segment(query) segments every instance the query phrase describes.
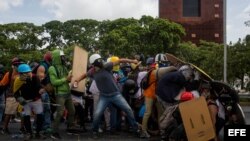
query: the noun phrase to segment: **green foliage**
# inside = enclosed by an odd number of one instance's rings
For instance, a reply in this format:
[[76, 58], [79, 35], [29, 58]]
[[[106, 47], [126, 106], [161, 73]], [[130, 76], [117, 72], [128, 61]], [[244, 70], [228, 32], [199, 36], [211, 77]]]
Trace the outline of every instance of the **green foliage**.
[[[90, 19], [74, 20], [70, 20], [65, 22], [57, 21], [51, 21], [46, 23], [41, 26], [36, 26], [31, 23], [13, 23], [0, 25], [0, 62], [8, 65], [13, 57], [17, 56], [27, 61], [37, 61], [41, 60], [44, 53], [48, 50], [52, 51], [56, 48], [60, 48], [64, 50], [69, 60], [72, 61], [73, 49], [74, 45], [80, 46], [87, 50], [90, 54], [97, 52], [106, 57], [112, 54], [121, 57], [134, 57], [135, 55], [142, 54], [145, 56], [154, 56], [158, 53], [171, 53], [187, 62], [191, 62], [201, 68], [216, 80], [223, 80], [223, 45], [210, 42], [201, 41], [197, 46], [190, 42], [182, 42], [182, 37], [185, 36], [185, 29], [179, 24], [167, 20], [144, 15], [140, 19], [128, 18], [129, 19], [121, 18], [112, 21], [108, 20], [102, 21], [98, 21]], [[250, 75], [250, 58], [250, 35], [247, 35], [244, 40], [239, 40], [236, 44], [227, 46], [228, 53], [227, 68], [229, 82], [232, 83], [237, 79], [243, 80], [244, 75]]]

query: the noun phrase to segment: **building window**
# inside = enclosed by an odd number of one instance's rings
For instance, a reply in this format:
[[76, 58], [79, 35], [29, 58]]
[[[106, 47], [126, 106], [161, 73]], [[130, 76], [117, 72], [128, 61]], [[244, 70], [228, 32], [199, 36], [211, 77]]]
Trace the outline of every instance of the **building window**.
[[196, 34], [192, 33], [191, 36], [192, 38], [196, 38]]
[[214, 16], [215, 18], [219, 18], [219, 14], [215, 14]]
[[219, 38], [219, 33], [216, 33], [214, 34], [215, 38]]
[[199, 9], [201, 9], [200, 0], [183, 0], [183, 17], [200, 17], [201, 10]]
[[215, 8], [219, 8], [219, 4], [215, 4], [214, 6]]

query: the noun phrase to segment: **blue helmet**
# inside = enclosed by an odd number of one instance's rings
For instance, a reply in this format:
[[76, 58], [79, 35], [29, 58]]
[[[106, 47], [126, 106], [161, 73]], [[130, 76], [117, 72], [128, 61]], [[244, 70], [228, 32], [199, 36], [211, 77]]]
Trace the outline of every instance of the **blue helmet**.
[[155, 62], [153, 57], [149, 57], [146, 61], [146, 65], [150, 65], [154, 63]]
[[21, 73], [31, 72], [31, 69], [29, 65], [27, 64], [22, 64], [18, 66], [18, 72]]

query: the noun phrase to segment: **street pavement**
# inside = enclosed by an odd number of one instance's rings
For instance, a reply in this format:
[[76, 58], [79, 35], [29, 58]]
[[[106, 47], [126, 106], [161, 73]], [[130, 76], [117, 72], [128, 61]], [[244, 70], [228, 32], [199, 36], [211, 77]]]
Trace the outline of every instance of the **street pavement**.
[[[102, 141], [149, 141], [147, 140], [154, 141], [159, 141], [160, 137], [158, 136], [152, 136], [152, 138], [150, 139], [141, 139], [137, 137], [132, 133], [127, 132], [123, 131], [124, 132], [117, 132], [119, 133], [114, 135], [110, 134], [102, 133], [98, 139], [96, 139], [92, 138], [91, 129], [91, 123], [87, 123], [86, 125], [87, 125], [88, 132], [84, 133], [82, 133], [79, 135], [68, 135], [65, 129], [66, 129], [66, 124], [62, 123], [59, 129], [60, 129], [60, 135], [62, 138], [60, 141]], [[19, 134], [20, 124], [19, 122], [11, 122], [9, 125], [9, 129], [12, 134], [10, 135], [4, 135], [0, 133], [0, 140], [3, 141], [22, 141], [23, 139], [20, 135], [22, 134]], [[49, 137], [43, 140], [50, 141], [55, 141], [55, 140]], [[38, 141], [38, 139], [32, 139], [32, 141]]]
[[[60, 141], [159, 141], [161, 137], [157, 136], [153, 136], [149, 139], [141, 139], [137, 137], [132, 133], [127, 132], [123, 131], [124, 132], [118, 132], [119, 134], [112, 135], [103, 133], [98, 139], [93, 139], [91, 135], [91, 123], [87, 123], [86, 126], [88, 130], [88, 132], [80, 134], [81, 135], [68, 135], [66, 132], [66, 126], [63, 122], [60, 127], [60, 135], [62, 136], [62, 140]], [[21, 135], [19, 134], [18, 134], [20, 127], [20, 123], [18, 122], [11, 122], [9, 126], [9, 129], [12, 134], [10, 135], [4, 135], [0, 133], [0, 140], [3, 141], [20, 141], [24, 139], [20, 137], [17, 137], [13, 138], [13, 135]], [[246, 120], [246, 122], [249, 126], [250, 122], [250, 106], [242, 106], [242, 109], [244, 112]], [[56, 141], [51, 138], [47, 138], [46, 141]], [[38, 139], [31, 139], [35, 141]]]

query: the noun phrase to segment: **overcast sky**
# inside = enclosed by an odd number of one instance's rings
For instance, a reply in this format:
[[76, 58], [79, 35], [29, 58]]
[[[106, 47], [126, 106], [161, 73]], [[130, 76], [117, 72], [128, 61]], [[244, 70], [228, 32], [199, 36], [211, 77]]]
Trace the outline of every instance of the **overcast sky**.
[[[41, 25], [52, 20], [59, 20], [63, 22], [68, 20], [75, 19], [94, 19], [100, 21], [110, 19], [108, 20], [113, 20], [119, 18], [129, 18], [133, 17], [139, 19], [143, 15], [149, 15], [153, 17], [158, 17], [158, 0], [0, 0], [0, 24], [3, 24], [17, 22], [29, 22], [33, 23], [37, 25]], [[240, 38], [244, 39], [246, 35], [250, 33], [250, 27], [246, 27], [243, 22], [250, 19], [250, 0], [227, 0], [227, 42], [231, 41], [234, 43]]]

